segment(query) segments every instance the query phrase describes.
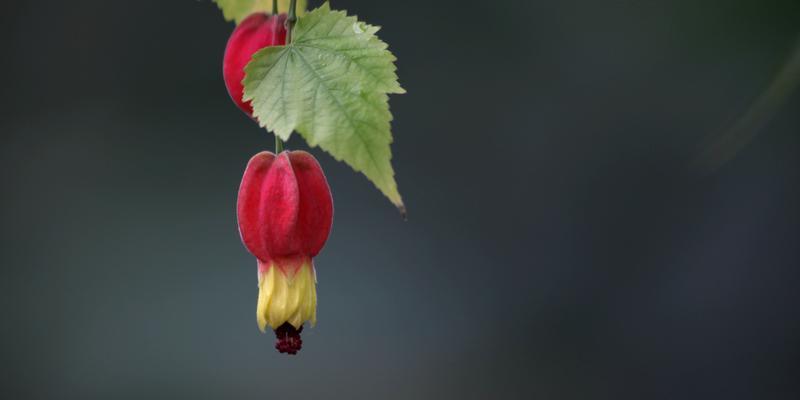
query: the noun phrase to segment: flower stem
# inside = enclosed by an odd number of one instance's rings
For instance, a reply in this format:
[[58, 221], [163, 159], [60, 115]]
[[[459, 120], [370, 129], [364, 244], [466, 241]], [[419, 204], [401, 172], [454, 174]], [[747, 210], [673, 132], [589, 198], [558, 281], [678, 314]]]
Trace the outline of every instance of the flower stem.
[[[287, 31], [286, 42], [287, 45], [291, 43], [292, 39], [292, 31], [297, 20], [296, 13], [296, 0], [291, 0], [288, 14], [287, 19], [285, 25]], [[284, 144], [280, 137], [276, 133], [275, 138], [275, 155], [280, 154], [284, 149]], [[277, 8], [277, 0], [273, 0], [273, 14], [275, 15], [278, 13]]]
[[292, 33], [294, 27], [297, 20], [296, 10], [297, 0], [291, 0], [287, 18], [286, 22], [286, 26], [287, 32], [286, 41], [287, 45], [291, 44], [292, 40]]
[[[296, 11], [297, 0], [291, 0], [287, 18], [285, 25], [287, 31], [286, 40], [286, 45], [291, 44], [292, 40], [292, 32], [295, 24], [297, 20]], [[278, 154], [283, 151], [283, 141], [275, 134], [275, 154]], [[276, 4], [275, 2], [272, 4]]]

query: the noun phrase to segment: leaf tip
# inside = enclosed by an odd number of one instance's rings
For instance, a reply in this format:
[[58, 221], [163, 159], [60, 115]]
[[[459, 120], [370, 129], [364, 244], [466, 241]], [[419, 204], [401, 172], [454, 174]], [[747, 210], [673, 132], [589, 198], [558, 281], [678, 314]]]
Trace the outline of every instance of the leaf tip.
[[398, 204], [396, 206], [404, 222], [407, 222], [408, 220], [408, 215], [407, 210], [404, 204], [402, 203]]

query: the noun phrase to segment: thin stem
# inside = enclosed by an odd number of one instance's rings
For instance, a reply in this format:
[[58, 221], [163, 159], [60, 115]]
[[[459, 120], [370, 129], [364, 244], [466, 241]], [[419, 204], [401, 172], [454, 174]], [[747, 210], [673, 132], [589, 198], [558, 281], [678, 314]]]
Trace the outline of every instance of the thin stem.
[[[286, 42], [287, 45], [292, 42], [292, 32], [295, 24], [297, 20], [296, 11], [296, 0], [291, 0], [287, 18], [285, 25], [287, 31]], [[284, 150], [283, 142], [277, 134], [275, 136], [275, 153], [278, 154]]]
[[292, 37], [293, 29], [297, 20], [296, 10], [297, 0], [291, 0], [287, 18], [285, 26], [286, 26], [287, 31], [286, 42], [288, 46], [292, 41]]
[[[281, 138], [275, 133], [275, 155], [280, 154], [284, 149], [284, 144]], [[278, 7], [278, 0], [273, 0], [272, 7], [272, 14], [277, 16], [279, 12]], [[290, 14], [296, 6], [296, 0], [292, 0], [290, 10]], [[291, 30], [287, 25], [287, 43], [289, 43]]]

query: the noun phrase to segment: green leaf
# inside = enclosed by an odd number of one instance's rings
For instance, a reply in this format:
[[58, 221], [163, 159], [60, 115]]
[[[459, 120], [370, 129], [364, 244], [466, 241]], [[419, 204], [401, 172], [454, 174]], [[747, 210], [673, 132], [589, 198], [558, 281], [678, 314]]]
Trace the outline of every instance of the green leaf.
[[387, 93], [405, 93], [399, 84], [394, 63], [396, 59], [387, 49], [388, 45], [374, 35], [380, 28], [366, 24], [342, 11], [332, 11], [326, 3], [298, 20], [291, 45], [264, 48], [256, 53], [246, 68], [244, 100], [253, 102], [254, 114], [262, 125], [286, 141], [295, 130], [313, 147], [317, 146], [366, 175], [402, 212], [403, 204], [397, 188], [391, 163], [391, 119]]
[[[213, 0], [223, 12], [224, 18], [228, 21], [234, 20], [237, 24], [251, 14], [257, 12], [265, 12], [270, 13], [272, 9], [272, 0]], [[290, 0], [278, 0], [278, 8], [279, 12], [284, 13], [288, 12]], [[302, 15], [306, 8], [307, 0], [298, 0], [297, 5], [298, 15]]]

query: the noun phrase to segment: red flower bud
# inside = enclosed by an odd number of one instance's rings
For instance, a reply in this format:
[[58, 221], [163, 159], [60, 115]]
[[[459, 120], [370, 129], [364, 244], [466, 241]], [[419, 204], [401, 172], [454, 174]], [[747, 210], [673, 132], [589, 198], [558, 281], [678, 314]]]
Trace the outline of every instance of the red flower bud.
[[269, 152], [263, 152], [254, 156], [248, 164], [239, 189], [237, 211], [240, 235], [245, 246], [258, 259], [259, 293], [257, 318], [261, 331], [268, 325], [277, 332], [279, 340], [278, 347], [281, 352], [296, 352], [300, 347], [299, 332], [292, 331], [301, 328], [305, 321], [316, 322], [316, 304], [315, 273], [312, 259], [321, 251], [328, 237], [332, 225], [333, 209], [331, 193], [321, 167], [311, 154], [301, 151], [285, 151], [277, 156]]
[[252, 118], [253, 110], [251, 104], [243, 101], [243, 87], [242, 82], [245, 76], [244, 68], [251, 60], [254, 53], [266, 47], [284, 45], [286, 41], [286, 30], [285, 26], [286, 14], [282, 14], [274, 16], [263, 13], [255, 13], [246, 18], [235, 28], [228, 41], [224, 55], [223, 68], [223, 76], [229, 94], [238, 107]]

